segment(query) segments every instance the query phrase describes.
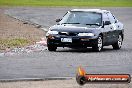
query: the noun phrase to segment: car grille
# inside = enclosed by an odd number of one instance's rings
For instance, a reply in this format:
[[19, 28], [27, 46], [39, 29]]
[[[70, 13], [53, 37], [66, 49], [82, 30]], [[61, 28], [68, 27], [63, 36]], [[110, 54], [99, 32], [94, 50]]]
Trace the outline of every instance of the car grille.
[[70, 36], [77, 36], [78, 33], [66, 32], [59, 32], [59, 35], [63, 35]]

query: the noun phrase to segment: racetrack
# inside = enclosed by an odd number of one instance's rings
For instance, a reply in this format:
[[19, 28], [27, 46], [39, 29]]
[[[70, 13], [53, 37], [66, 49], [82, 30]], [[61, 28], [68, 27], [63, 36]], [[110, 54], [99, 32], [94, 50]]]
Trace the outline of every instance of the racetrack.
[[[124, 23], [125, 29], [125, 37], [122, 48], [121, 50], [113, 50], [111, 46], [106, 47], [105, 46], [103, 51], [99, 53], [95, 52], [92, 52], [91, 48], [85, 49], [81, 49], [77, 50], [68, 48], [58, 48], [56, 52], [50, 52], [47, 50], [45, 50], [41, 52], [37, 52], [20, 55], [16, 56], [8, 57], [0, 57], [0, 79], [4, 79], [23, 78], [35, 78], [56, 77], [75, 77], [77, 68], [80, 65], [84, 67], [88, 73], [127, 73], [132, 74], [132, 36], [131, 38], [132, 32], [132, 28], [131, 30], [132, 22], [132, 8], [103, 8], [101, 9], [106, 9], [111, 11], [120, 21]], [[6, 11], [5, 13], [18, 19], [25, 20], [29, 22], [34, 23], [41, 25], [46, 28], [48, 28], [52, 25], [55, 24], [55, 20], [56, 18], [60, 18], [69, 10], [73, 8], [63, 8], [57, 7], [53, 8], [49, 7], [41, 7], [37, 8], [33, 7], [22, 7], [20, 8], [12, 8]]]

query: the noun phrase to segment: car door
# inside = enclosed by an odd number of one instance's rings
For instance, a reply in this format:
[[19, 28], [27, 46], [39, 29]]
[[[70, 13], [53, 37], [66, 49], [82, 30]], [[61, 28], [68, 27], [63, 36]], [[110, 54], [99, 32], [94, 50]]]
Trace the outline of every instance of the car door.
[[110, 43], [112, 43], [116, 42], [119, 34], [118, 33], [117, 35], [119, 26], [117, 21], [113, 15], [109, 12], [107, 13], [110, 21], [111, 22], [110, 27], [111, 31], [110, 29], [111, 40], [110, 38]]
[[115, 26], [116, 28], [114, 32], [114, 37], [115, 35], [114, 39], [115, 37], [115, 43], [118, 39], [118, 37], [121, 32], [124, 32], [122, 31], [123, 27], [123, 24], [117, 20], [115, 16], [112, 14], [113, 17], [115, 21], [113, 22], [115, 22]]
[[111, 43], [112, 33], [113, 29], [112, 31], [111, 23], [109, 24], [105, 24], [106, 20], [108, 22], [110, 22], [109, 18], [107, 13], [104, 13], [103, 15], [104, 29], [103, 31], [104, 35], [104, 45], [109, 45]]

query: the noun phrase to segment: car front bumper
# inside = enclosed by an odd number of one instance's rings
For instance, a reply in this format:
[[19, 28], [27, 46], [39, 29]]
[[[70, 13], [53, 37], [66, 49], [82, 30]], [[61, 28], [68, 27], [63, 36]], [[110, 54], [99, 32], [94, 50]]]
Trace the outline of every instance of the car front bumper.
[[[96, 43], [97, 37], [93, 36], [95, 37], [84, 37], [80, 36], [82, 37], [78, 36], [61, 36], [55, 37], [57, 36], [53, 36], [49, 38], [47, 36], [47, 45], [59, 47], [91, 47], [95, 45]], [[72, 42], [63, 42], [62, 43], [61, 38], [71, 38], [72, 40]]]

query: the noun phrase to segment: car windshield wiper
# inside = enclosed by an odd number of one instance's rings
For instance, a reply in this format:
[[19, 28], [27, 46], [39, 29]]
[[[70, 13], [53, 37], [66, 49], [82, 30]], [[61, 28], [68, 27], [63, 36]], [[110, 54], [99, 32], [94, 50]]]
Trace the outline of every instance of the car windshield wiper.
[[88, 25], [95, 25], [100, 26], [100, 24], [98, 23], [94, 24], [85, 24]]
[[64, 24], [81, 24], [79, 23], [61, 23]]

